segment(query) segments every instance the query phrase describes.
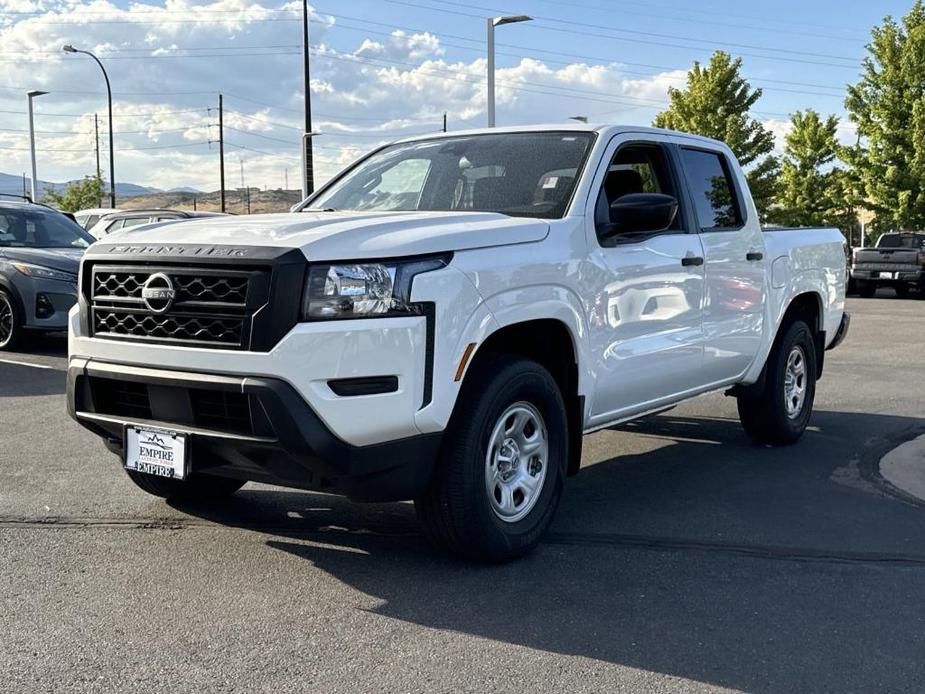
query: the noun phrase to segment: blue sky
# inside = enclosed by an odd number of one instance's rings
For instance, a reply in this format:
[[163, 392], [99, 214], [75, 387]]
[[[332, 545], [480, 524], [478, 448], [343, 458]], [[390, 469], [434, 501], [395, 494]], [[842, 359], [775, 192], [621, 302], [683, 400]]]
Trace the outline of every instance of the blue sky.
[[[573, 115], [588, 115], [593, 122], [648, 123], [665, 104], [668, 85], [682, 85], [684, 71], [719, 47], [743, 58], [745, 76], [766, 92], [753, 113], [780, 137], [786, 132], [787, 115], [800, 107], [843, 115], [844, 84], [855, 80], [871, 27], [887, 14], [904, 15], [913, 0], [768, 2], [601, 0], [314, 0], [311, 30], [314, 126], [325, 133], [317, 142], [319, 177], [324, 179], [367, 149], [399, 136], [437, 129], [446, 110], [450, 129], [484, 125], [485, 16], [529, 13], [536, 21], [497, 29], [498, 125], [562, 121]], [[297, 181], [301, 86], [299, 2], [272, 0], [117, 0], [0, 0], [0, 171], [16, 174], [28, 168], [23, 91], [38, 88], [51, 92], [36, 102], [41, 179], [64, 180], [93, 171], [93, 113], [105, 113], [100, 74], [88, 57], [62, 55], [60, 45], [69, 42], [95, 51], [108, 66], [115, 94], [117, 174], [121, 180], [167, 188], [183, 186], [215, 189], [216, 94], [225, 93], [229, 163], [245, 160], [249, 184], [276, 187]], [[848, 141], [854, 131], [845, 122], [839, 136]]]

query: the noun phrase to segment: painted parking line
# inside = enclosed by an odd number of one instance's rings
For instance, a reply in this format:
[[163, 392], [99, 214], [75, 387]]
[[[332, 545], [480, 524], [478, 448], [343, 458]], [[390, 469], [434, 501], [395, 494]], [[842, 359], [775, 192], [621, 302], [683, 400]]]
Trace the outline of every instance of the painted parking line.
[[55, 370], [58, 368], [53, 366], [23, 361], [1, 358], [0, 359], [0, 363], [13, 364], [13, 365], [26, 366], [41, 369]]

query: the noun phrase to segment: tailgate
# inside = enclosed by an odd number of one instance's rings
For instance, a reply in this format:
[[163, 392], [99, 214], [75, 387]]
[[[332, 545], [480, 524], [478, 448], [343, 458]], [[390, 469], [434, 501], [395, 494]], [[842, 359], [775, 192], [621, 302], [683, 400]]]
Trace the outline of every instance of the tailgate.
[[862, 249], [856, 252], [855, 268], [865, 270], [908, 270], [913, 271], [918, 269], [918, 251], [906, 248], [886, 248], [882, 249]]

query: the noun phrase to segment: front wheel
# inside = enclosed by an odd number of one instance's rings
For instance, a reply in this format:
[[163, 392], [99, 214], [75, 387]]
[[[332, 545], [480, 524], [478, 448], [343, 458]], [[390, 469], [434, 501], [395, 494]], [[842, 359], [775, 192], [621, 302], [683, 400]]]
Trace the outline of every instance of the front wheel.
[[16, 302], [7, 291], [0, 289], [0, 351], [15, 349], [22, 339], [22, 334], [23, 330], [20, 315]]
[[193, 474], [182, 480], [173, 479], [130, 470], [126, 470], [128, 477], [141, 489], [149, 494], [173, 500], [189, 502], [214, 501], [231, 495], [238, 491], [245, 483], [241, 480], [201, 474]]
[[444, 440], [441, 457], [428, 490], [414, 502], [424, 532], [433, 543], [452, 554], [479, 561], [500, 562], [522, 556], [536, 546], [552, 520], [562, 492], [568, 451], [567, 420], [563, 399], [556, 382], [545, 368], [532, 360], [505, 358], [489, 360], [470, 373]]
[[810, 419], [814, 400], [816, 379], [816, 359], [815, 346], [810, 328], [805, 322], [798, 320], [789, 325], [775, 343], [766, 365], [764, 386], [759, 393], [744, 393], [737, 398], [739, 417], [745, 431], [755, 442], [770, 445], [784, 445], [793, 443], [801, 437]]

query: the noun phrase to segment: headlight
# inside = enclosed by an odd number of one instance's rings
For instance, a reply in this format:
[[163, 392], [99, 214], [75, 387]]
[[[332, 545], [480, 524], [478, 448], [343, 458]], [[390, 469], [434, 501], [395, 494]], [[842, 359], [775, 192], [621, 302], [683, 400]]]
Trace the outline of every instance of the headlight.
[[303, 294], [301, 317], [302, 321], [405, 315], [420, 313], [418, 307], [410, 303], [411, 285], [415, 275], [445, 267], [449, 257], [432, 257], [421, 259], [365, 263], [311, 265]]
[[25, 275], [39, 279], [48, 279], [64, 281], [72, 283], [76, 283], [77, 279], [77, 275], [34, 264], [21, 262], [12, 262], [11, 265], [19, 272]]

